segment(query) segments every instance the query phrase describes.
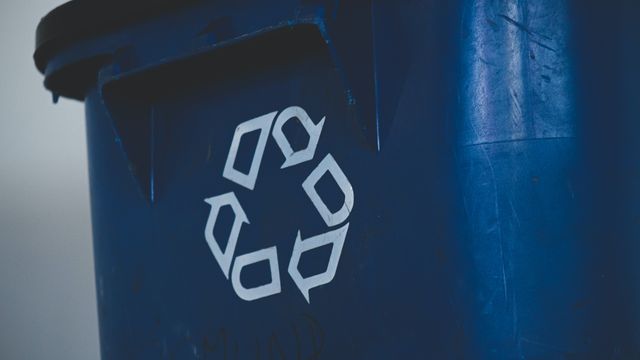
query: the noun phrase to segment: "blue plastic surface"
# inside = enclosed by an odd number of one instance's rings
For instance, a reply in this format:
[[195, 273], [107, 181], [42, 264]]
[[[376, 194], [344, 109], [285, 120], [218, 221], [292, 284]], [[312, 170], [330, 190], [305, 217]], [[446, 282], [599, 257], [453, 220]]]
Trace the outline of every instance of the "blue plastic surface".
[[[86, 90], [86, 113], [102, 358], [108, 359], [640, 359], [640, 165], [640, 22], [640, 6], [633, 2], [598, 2], [543, 0], [377, 1], [206, 1], [98, 37], [82, 40], [55, 55], [45, 67], [48, 78], [78, 78], [73, 67], [96, 58], [101, 64]], [[288, 167], [274, 128], [278, 116], [291, 107], [301, 107], [321, 132], [311, 158]], [[340, 254], [337, 243], [303, 253], [296, 267], [304, 280], [332, 269], [328, 258], [337, 259], [334, 276], [305, 293], [290, 271], [296, 247], [317, 236], [347, 228]], [[241, 135], [244, 122], [268, 115], [263, 152], [258, 131], [241, 137], [234, 166], [246, 176], [255, 153], [263, 153], [255, 183], [243, 185], [225, 172], [234, 137]], [[247, 219], [231, 206], [221, 207], [212, 233], [223, 250], [238, 225], [238, 241], [227, 272], [207, 241], [213, 204], [231, 193]], [[347, 181], [324, 174], [314, 187], [333, 215], [324, 218], [303, 185], [330, 154]], [[313, 136], [297, 120], [281, 127], [293, 153], [307, 148]], [[237, 261], [242, 255], [275, 247], [278, 265], [264, 261], [241, 268]], [[232, 284], [239, 269], [241, 284], [250, 289], [278, 280], [278, 291], [257, 290], [261, 297], [246, 301]], [[346, 217], [337, 213], [344, 204]]]

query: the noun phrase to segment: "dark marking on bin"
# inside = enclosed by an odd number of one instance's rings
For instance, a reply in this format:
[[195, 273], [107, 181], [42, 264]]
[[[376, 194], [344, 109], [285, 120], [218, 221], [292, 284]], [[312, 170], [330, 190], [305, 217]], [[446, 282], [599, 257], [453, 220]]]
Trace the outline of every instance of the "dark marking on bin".
[[259, 339], [256, 337], [255, 341], [256, 343], [256, 358], [257, 360], [261, 360], [261, 348]]
[[557, 51], [556, 49], [543, 43], [542, 42], [531, 39], [529, 39], [531, 42], [537, 45], [553, 52], [556, 53]]
[[301, 343], [300, 334], [297, 326], [295, 323], [291, 323], [296, 342], [296, 359], [300, 360], [301, 358], [302, 360], [301, 349]]
[[523, 24], [513, 19], [508, 16], [503, 14], [499, 14], [498, 16], [502, 18], [510, 24], [514, 26], [520, 30], [528, 34], [528, 35], [537, 36], [546, 40], [553, 40], [549, 37], [544, 35], [537, 32], [535, 32]]
[[[231, 333], [227, 327], [221, 327], [215, 334], [198, 337], [202, 340], [197, 345], [192, 343], [192, 336], [186, 334], [183, 338], [186, 343], [201, 350], [204, 358], [229, 359], [242, 359], [247, 358], [275, 360], [319, 360], [325, 345], [325, 334], [319, 322], [310, 314], [302, 314], [290, 320], [284, 322], [282, 327], [278, 326], [266, 334], [247, 338], [243, 332]], [[167, 348], [165, 352], [167, 357], [171, 349]]]
[[239, 349], [239, 345], [237, 340], [235, 340], [234, 343], [234, 359], [238, 359]]
[[212, 353], [221, 348], [222, 347], [223, 359], [228, 359], [228, 336], [227, 332], [225, 328], [221, 328], [218, 333], [218, 334], [214, 343], [206, 335], [203, 339], [202, 343], [202, 347], [206, 353]]
[[325, 344], [325, 336], [324, 332], [320, 326], [319, 322], [310, 314], [303, 314], [303, 316], [309, 323], [311, 331], [314, 351], [308, 359], [319, 359]]
[[498, 24], [496, 22], [489, 18], [487, 18], [486, 21], [493, 30], [496, 31], [498, 26]]
[[[279, 342], [277, 333], [274, 331], [271, 335], [268, 345], [269, 353], [269, 359], [277, 359], [286, 360], [286, 356], [284, 351], [282, 347]], [[275, 357], [274, 356], [274, 352], [277, 352], [276, 355], [279, 355], [279, 358]]]

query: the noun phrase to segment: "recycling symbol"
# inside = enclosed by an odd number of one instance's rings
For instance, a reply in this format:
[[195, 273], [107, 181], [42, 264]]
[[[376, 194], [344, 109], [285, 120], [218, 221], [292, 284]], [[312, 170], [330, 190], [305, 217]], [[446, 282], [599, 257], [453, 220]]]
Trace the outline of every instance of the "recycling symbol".
[[[293, 250], [288, 266], [288, 273], [308, 303], [310, 303], [310, 290], [331, 282], [335, 276], [349, 226], [348, 219], [354, 205], [354, 191], [347, 177], [330, 152], [318, 164], [302, 183], [301, 187], [330, 230], [324, 233], [303, 239], [300, 228], [293, 243]], [[236, 184], [252, 191], [255, 186], [263, 156], [270, 134], [280, 149], [285, 159], [280, 169], [292, 167], [313, 160], [326, 118], [322, 118], [316, 125], [305, 110], [297, 106], [292, 106], [280, 112], [272, 112], [244, 122], [236, 127], [223, 171], [223, 177]], [[236, 256], [236, 246], [241, 236], [243, 226], [250, 226], [250, 221], [234, 192], [229, 192], [224, 194], [204, 199], [212, 207], [205, 227], [205, 238], [215, 259], [227, 280], [230, 278], [233, 289], [238, 297], [246, 301], [252, 301], [278, 294], [282, 291], [277, 247], [273, 246]], [[325, 272], [305, 277], [299, 271], [298, 264], [303, 253], [332, 243], [332, 249]], [[344, 202], [339, 210], [331, 211], [316, 190], [316, 184], [326, 174], [331, 175], [344, 195]], [[256, 147], [248, 173], [241, 172], [234, 167], [239, 146], [243, 136], [254, 131], [260, 132]], [[271, 281], [266, 284], [248, 288], [242, 284], [240, 275], [245, 267], [264, 261], [268, 261]], [[295, 119], [298, 120], [309, 136], [309, 140], [306, 148], [294, 151], [283, 131], [284, 124]], [[229, 206], [233, 212], [234, 218], [226, 245], [223, 249], [213, 233], [221, 207]]]

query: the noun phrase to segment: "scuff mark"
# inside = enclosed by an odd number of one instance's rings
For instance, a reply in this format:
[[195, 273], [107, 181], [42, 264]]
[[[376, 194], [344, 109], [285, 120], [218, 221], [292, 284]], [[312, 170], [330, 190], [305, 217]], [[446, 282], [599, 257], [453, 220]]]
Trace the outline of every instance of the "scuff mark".
[[504, 292], [505, 302], [507, 302], [508, 290], [506, 275], [505, 266], [505, 259], [503, 245], [502, 239], [499, 243], [500, 247], [501, 264], [501, 268]]
[[[503, 14], [497, 15], [502, 18], [509, 24], [514, 26], [528, 35], [532, 37], [537, 37], [544, 40], [549, 41], [553, 41], [553, 39], [540, 33], [534, 31], [529, 28], [523, 24], [515, 20], [510, 17]], [[528, 40], [537, 45], [541, 47], [551, 51], [557, 53], [556, 49], [546, 44], [541, 41], [535, 39], [529, 38]], [[535, 56], [532, 58], [535, 59]]]
[[520, 104], [519, 98], [517, 93], [515, 90], [511, 89], [510, 94], [512, 98], [515, 110], [515, 114], [512, 113], [512, 115], [517, 115], [511, 117], [513, 122], [516, 127], [519, 127], [519, 123], [516, 121], [516, 117], [520, 121], [523, 117], [523, 113]]
[[538, 36], [546, 40], [552, 41], [551, 40], [553, 39], [549, 37], [539, 33], [535, 32], [527, 27], [523, 24], [503, 14], [498, 14], [498, 16], [502, 18], [510, 24], [525, 32], [530, 35], [534, 36]]
[[557, 53], [557, 50], [549, 46], [544, 44], [541, 42], [531, 39], [528, 40], [542, 47], [555, 53]]
[[491, 173], [491, 181], [493, 186], [494, 194], [494, 208], [496, 219], [496, 224], [498, 233], [499, 241], [499, 246], [501, 261], [501, 274], [503, 286], [505, 302], [508, 302], [508, 288], [506, 270], [506, 260], [504, 252], [504, 238], [502, 232], [502, 228], [498, 198], [497, 184], [496, 180], [495, 171], [491, 160], [484, 146], [480, 146], [485, 156], [489, 168]]
[[515, 219], [518, 226], [519, 227], [521, 227], [521, 222], [518, 215], [517, 211], [516, 211], [512, 201], [513, 200], [509, 199], [509, 203], [513, 214]]

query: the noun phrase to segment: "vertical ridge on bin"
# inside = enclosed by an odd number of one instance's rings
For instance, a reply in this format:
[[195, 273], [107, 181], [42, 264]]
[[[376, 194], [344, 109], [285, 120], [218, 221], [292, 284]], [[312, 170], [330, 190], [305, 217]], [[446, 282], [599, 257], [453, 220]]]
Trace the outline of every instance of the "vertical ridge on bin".
[[[582, 336], [586, 324], [580, 312], [564, 310], [587, 294], [584, 285], [587, 248], [582, 248], [582, 235], [577, 225], [581, 215], [571, 189], [579, 179], [576, 174], [578, 157], [573, 109], [575, 101], [571, 86], [573, 60], [569, 54], [568, 11], [566, 1], [528, 0], [500, 1], [463, 1], [465, 10], [462, 15], [460, 97], [456, 130], [460, 192], [464, 199], [463, 238], [470, 252], [469, 276], [475, 289], [474, 322], [482, 358], [493, 358], [498, 351], [505, 358], [553, 357], [582, 352], [586, 345]], [[565, 289], [556, 293], [549, 303], [549, 289]]]

